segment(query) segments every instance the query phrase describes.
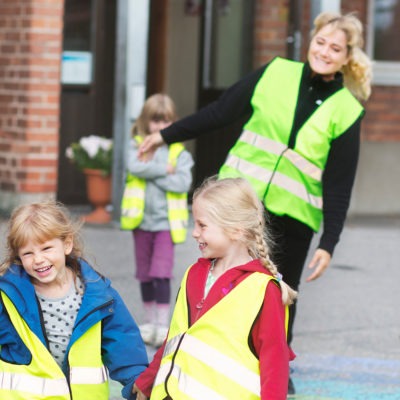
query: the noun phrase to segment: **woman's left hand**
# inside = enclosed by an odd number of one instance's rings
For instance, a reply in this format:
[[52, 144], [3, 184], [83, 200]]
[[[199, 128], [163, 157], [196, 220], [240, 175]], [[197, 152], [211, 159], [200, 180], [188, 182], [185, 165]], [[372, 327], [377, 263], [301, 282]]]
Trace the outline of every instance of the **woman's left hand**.
[[317, 249], [313, 257], [308, 266], [309, 269], [314, 269], [313, 273], [305, 280], [308, 282], [312, 281], [320, 277], [328, 267], [330, 263], [331, 259], [331, 255], [325, 250], [321, 249]]

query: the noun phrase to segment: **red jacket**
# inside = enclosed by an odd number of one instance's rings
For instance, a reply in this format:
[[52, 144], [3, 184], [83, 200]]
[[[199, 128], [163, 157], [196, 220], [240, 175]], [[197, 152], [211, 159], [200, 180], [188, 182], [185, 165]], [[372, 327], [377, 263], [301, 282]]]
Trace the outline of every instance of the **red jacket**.
[[[285, 400], [287, 395], [289, 367], [289, 363], [295, 356], [287, 344], [286, 340], [284, 316], [284, 307], [282, 303], [280, 288], [271, 282], [267, 287], [263, 306], [251, 330], [251, 339], [249, 343], [253, 351], [260, 360], [261, 400]], [[206, 298], [204, 298], [204, 289], [210, 265], [210, 260], [201, 258], [190, 269], [187, 281], [187, 295], [189, 307], [189, 316], [191, 325], [245, 278], [254, 271], [270, 274], [257, 259], [246, 264], [230, 269], [218, 278], [210, 290]], [[157, 352], [149, 366], [139, 377], [136, 381], [136, 385], [146, 396], [150, 398], [151, 389], [160, 364], [164, 348], [163, 345]]]

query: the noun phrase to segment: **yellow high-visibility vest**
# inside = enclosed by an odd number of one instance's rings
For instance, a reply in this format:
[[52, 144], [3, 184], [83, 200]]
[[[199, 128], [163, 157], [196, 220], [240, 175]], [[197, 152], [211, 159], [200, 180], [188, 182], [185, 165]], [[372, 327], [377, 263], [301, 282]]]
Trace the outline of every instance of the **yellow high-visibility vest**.
[[11, 364], [0, 359], [0, 400], [86, 400], [90, 399], [103, 400], [108, 400], [109, 396], [108, 377], [108, 372], [101, 359], [101, 321], [94, 325], [72, 345], [68, 355], [70, 370], [69, 383], [61, 369], [54, 359], [49, 351], [40, 340], [30, 329], [9, 298], [2, 292], [1, 297], [12, 323], [23, 342], [31, 352], [32, 356], [30, 364], [26, 365]]
[[[144, 214], [145, 200], [146, 181], [129, 173], [126, 180], [125, 188], [121, 204], [121, 210], [120, 225], [122, 230], [132, 230], [138, 227], [143, 219]], [[186, 240], [189, 215], [187, 199], [187, 193], [178, 193], [168, 191], [166, 194], [168, 209], [168, 219], [170, 227], [172, 240], [175, 244], [184, 242]], [[174, 143], [169, 146], [168, 160], [171, 165], [176, 166], [177, 160], [179, 155], [184, 149], [183, 143]], [[135, 139], [139, 144], [143, 139], [139, 136], [135, 136]]]
[[298, 92], [304, 65], [305, 64], [276, 57], [270, 64], [256, 86], [251, 102], [254, 111], [237, 142], [230, 151], [226, 160], [219, 173], [220, 178], [242, 176], [247, 178], [268, 210], [276, 215], [287, 215], [305, 224], [315, 231], [319, 230], [323, 218], [322, 179], [330, 148], [330, 143], [344, 133], [359, 117], [363, 111], [363, 107], [347, 88], [342, 88], [321, 103], [315, 111], [299, 130], [294, 147], [290, 149], [288, 146], [298, 98]]
[[[189, 327], [188, 307], [186, 297], [186, 283], [188, 272], [186, 272], [178, 295], [162, 360], [151, 394], [151, 400], [163, 400], [167, 395], [174, 399], [184, 400], [195, 399], [220, 400], [225, 399], [255, 400], [260, 398], [260, 378], [259, 361], [249, 347], [248, 342], [249, 334], [263, 303], [268, 283], [276, 279], [266, 274], [255, 272], [245, 279]], [[286, 306], [286, 321], [289, 314]], [[227, 331], [229, 336], [227, 341]]]

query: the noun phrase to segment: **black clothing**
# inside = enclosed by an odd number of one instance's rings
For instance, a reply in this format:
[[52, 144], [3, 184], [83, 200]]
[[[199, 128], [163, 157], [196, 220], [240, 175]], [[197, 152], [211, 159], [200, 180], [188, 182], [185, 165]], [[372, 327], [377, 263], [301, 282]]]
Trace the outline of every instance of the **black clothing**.
[[[318, 247], [332, 254], [341, 234], [348, 208], [358, 160], [360, 133], [360, 126], [363, 115], [360, 115], [354, 124], [343, 134], [332, 142], [323, 177], [323, 233]], [[180, 120], [161, 131], [164, 141], [169, 144], [174, 142], [192, 139], [200, 135], [225, 126], [252, 112], [251, 101], [255, 87], [268, 65], [253, 72], [226, 90], [218, 100], [201, 109], [196, 113]], [[343, 87], [342, 75], [338, 73], [333, 81], [326, 82], [319, 75], [311, 77], [311, 70], [308, 63], [305, 63], [303, 72], [289, 146], [293, 148], [298, 130], [315, 110], [319, 103]]]
[[[322, 180], [323, 190], [323, 232], [318, 246], [332, 254], [342, 231], [348, 208], [358, 160], [360, 135], [360, 124], [364, 113], [362, 113], [348, 130], [332, 141]], [[247, 115], [252, 113], [251, 99], [256, 86], [269, 64], [255, 71], [226, 90], [217, 101], [210, 104], [198, 112], [175, 123], [160, 132], [164, 140], [168, 145], [173, 142], [192, 139], [202, 134], [225, 126]], [[266, 211], [267, 228], [277, 246], [272, 248], [271, 257], [283, 276], [284, 281], [294, 289], [298, 291], [301, 275], [314, 232], [306, 225], [286, 215], [278, 216]], [[322, 102], [343, 87], [343, 78], [339, 72], [332, 81], [326, 82], [319, 75], [312, 76], [310, 65], [305, 63], [299, 89], [295, 113], [288, 145], [293, 148], [296, 142], [298, 131]], [[291, 343], [293, 327], [296, 310], [296, 302], [290, 307], [288, 333], [288, 343]]]

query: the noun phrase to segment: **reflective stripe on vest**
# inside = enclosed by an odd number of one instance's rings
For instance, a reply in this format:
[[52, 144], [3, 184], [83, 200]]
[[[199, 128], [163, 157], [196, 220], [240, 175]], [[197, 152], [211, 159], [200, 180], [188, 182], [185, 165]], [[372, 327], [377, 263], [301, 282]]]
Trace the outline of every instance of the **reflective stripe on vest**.
[[68, 353], [68, 360], [70, 368], [70, 384], [73, 396], [73, 400], [84, 400], [90, 398], [102, 400], [108, 400], [109, 394], [109, 390], [108, 369], [103, 365], [102, 358], [102, 350], [101, 346], [102, 340], [102, 327], [100, 321], [90, 328], [80, 337], [74, 342]]
[[[241, 136], [231, 150], [224, 165], [220, 169], [219, 177], [245, 176], [251, 183], [268, 210], [277, 215], [287, 215], [302, 222], [318, 232], [322, 219], [322, 178], [330, 148], [330, 143], [341, 135], [353, 124], [363, 111], [362, 106], [345, 87], [324, 100], [298, 131], [293, 149], [288, 147], [297, 103], [298, 90], [304, 64], [277, 58], [268, 67], [258, 83], [254, 92], [252, 100], [253, 114], [245, 126]], [[283, 74], [288, 79], [280, 79]], [[273, 109], [273, 113], [268, 112]]]
[[[132, 175], [128, 174], [121, 204], [121, 216], [120, 221], [121, 229], [130, 230], [137, 228], [143, 219], [144, 214], [145, 200], [146, 180]], [[187, 193], [166, 192], [166, 196], [168, 209], [168, 219], [170, 227], [172, 240], [175, 244], [184, 242], [186, 240], [189, 215], [187, 200]], [[180, 143], [176, 143], [169, 146], [168, 161], [172, 166], [176, 166], [179, 154], [184, 150], [184, 146]], [[142, 140], [142, 137], [136, 136], [135, 139], [139, 144]]]
[[[68, 357], [71, 368], [70, 374], [71, 384], [70, 388], [64, 374], [48, 350], [34, 333], [30, 329], [18, 312], [9, 298], [2, 292], [1, 297], [12, 323], [21, 339], [31, 352], [32, 356], [31, 363], [27, 365], [10, 364], [0, 359], [0, 396], [2, 400], [36, 399], [69, 400], [85, 400], [91, 397], [94, 392], [98, 400], [108, 400], [108, 388], [107, 373], [101, 361], [101, 322], [99, 322], [87, 331], [71, 348]], [[89, 342], [99, 336], [100, 340], [98, 343]], [[95, 348], [99, 349], [97, 354], [93, 352]], [[98, 379], [101, 373], [103, 378]]]
[[[260, 387], [259, 362], [249, 348], [248, 343], [248, 335], [263, 303], [267, 284], [275, 278], [261, 273], [254, 273], [245, 279], [214, 306], [198, 319], [192, 326], [188, 328], [188, 316], [186, 298], [186, 273], [179, 292], [161, 365], [156, 378], [151, 396], [152, 400], [164, 399], [167, 394], [176, 399], [204, 399], [213, 400], [239, 398], [243, 400], [260, 398]], [[226, 340], [226, 331], [230, 332], [229, 341]], [[239, 312], [241, 316], [240, 322], [236, 316]]]

